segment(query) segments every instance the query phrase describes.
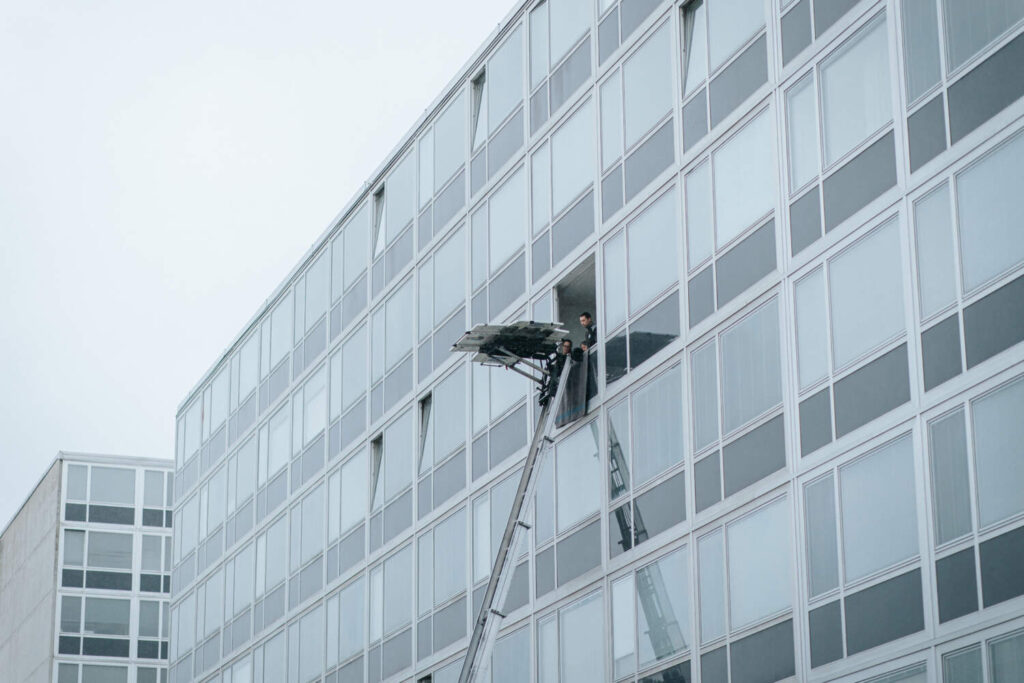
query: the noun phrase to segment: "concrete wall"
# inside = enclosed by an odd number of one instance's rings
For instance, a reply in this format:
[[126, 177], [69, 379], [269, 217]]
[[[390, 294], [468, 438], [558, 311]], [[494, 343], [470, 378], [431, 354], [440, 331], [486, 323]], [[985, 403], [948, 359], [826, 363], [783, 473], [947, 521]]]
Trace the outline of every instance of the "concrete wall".
[[51, 678], [55, 606], [61, 467], [62, 461], [58, 458], [0, 537], [0, 680], [4, 683], [49, 683]]

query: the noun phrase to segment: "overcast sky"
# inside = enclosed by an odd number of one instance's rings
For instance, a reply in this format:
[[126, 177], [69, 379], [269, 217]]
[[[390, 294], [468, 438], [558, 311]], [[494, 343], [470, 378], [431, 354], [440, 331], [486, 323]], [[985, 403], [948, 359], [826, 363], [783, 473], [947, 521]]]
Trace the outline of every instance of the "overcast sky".
[[0, 5], [0, 527], [4, 528], [59, 450], [172, 458], [176, 406], [437, 95], [512, 8], [512, 0], [395, 0], [373, 4], [348, 0], [140, 2], [136, 0], [11, 0]]

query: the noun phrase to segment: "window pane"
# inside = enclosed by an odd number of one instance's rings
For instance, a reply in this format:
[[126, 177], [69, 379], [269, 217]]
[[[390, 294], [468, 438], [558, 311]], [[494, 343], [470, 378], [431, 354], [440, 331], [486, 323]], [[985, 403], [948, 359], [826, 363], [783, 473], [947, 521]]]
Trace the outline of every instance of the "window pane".
[[1024, 413], [1024, 381], [1017, 381], [975, 401], [973, 407], [973, 419], [980, 522], [982, 526], [994, 523], [1024, 510], [1024, 423], [1020, 418]]
[[903, 302], [901, 251], [897, 220], [893, 219], [842, 253], [831, 261], [829, 277], [832, 323], [833, 365], [837, 369], [848, 364], [905, 329]]
[[435, 387], [431, 409], [434, 413], [434, 452], [435, 462], [441, 462], [465, 441], [466, 415], [466, 395], [465, 366], [460, 366]]
[[517, 27], [511, 34], [503, 45], [496, 50], [487, 67], [487, 77], [490, 82], [488, 90], [488, 132], [493, 133], [506, 117], [523, 100], [522, 87], [522, 58], [523, 30]]
[[965, 291], [973, 289], [1024, 260], [1024, 232], [1020, 229], [1024, 221], [1024, 202], [1020, 196], [1018, 179], [1024, 175], [1024, 135], [1018, 135], [957, 177], [957, 191], [964, 284]]
[[75, 530], [65, 530], [64, 537], [63, 564], [70, 566], [82, 566], [84, 558], [84, 551], [85, 531]]
[[691, 373], [694, 419], [694, 449], [698, 450], [718, 439], [718, 380], [716, 343], [713, 341], [694, 352], [691, 357]]
[[662, 196], [628, 227], [629, 251], [629, 284], [630, 312], [634, 313], [678, 280], [677, 235], [678, 231], [675, 208], [676, 193], [671, 191]]
[[806, 486], [804, 494], [806, 536], [808, 559], [808, 576], [810, 595], [814, 597], [838, 586], [838, 562], [835, 499], [833, 476], [829, 475]]
[[269, 426], [268, 473], [274, 474], [287, 463], [291, 455], [290, 440], [290, 415], [286, 405], [270, 419]]
[[603, 603], [601, 593], [598, 592], [562, 610], [559, 615], [560, 626], [559, 635], [560, 675], [559, 680], [563, 683], [590, 683], [594, 681], [604, 680], [604, 636]]
[[535, 235], [550, 222], [551, 181], [550, 160], [550, 148], [547, 143], [538, 148], [531, 158], [532, 213], [533, 233]]
[[554, 133], [551, 139], [552, 171], [552, 189], [553, 211], [557, 214], [563, 209], [587, 187], [592, 184], [594, 176], [594, 154], [595, 138], [592, 103], [589, 99], [559, 130]]
[[1016, 681], [1024, 680], [1024, 632], [1019, 632], [995, 640], [988, 643], [991, 672], [993, 683], [1009, 683]]
[[362, 651], [364, 640], [365, 606], [365, 596], [364, 579], [360, 577], [341, 591], [339, 597], [339, 610], [342, 615], [339, 632], [339, 656], [343, 660], [356, 652]]
[[716, 245], [721, 248], [774, 208], [776, 189], [770, 112], [765, 110], [715, 152], [713, 157], [715, 180], [714, 202], [716, 215], [717, 236]]
[[131, 569], [132, 565], [132, 535], [128, 534], [91, 531], [89, 535], [88, 552], [88, 561], [87, 566], [96, 568]]
[[310, 267], [306, 274], [305, 281], [306, 294], [305, 311], [306, 330], [308, 331], [319, 319], [327, 311], [329, 294], [328, 289], [329, 285], [330, 265], [328, 254], [325, 250]]
[[963, 650], [942, 656], [943, 683], [983, 683], [981, 648], [979, 644]]
[[954, 413], [930, 424], [928, 429], [934, 497], [934, 509], [936, 542], [940, 544], [959, 537], [970, 532], [973, 526], [972, 522], [970, 496], [969, 469], [964, 414], [961, 409]]
[[778, 318], [778, 301], [773, 300], [727, 331], [722, 336], [722, 378], [723, 428], [726, 433], [739, 427], [765, 411], [781, 402], [781, 381]]
[[123, 666], [99, 665], [92, 665], [86, 664], [82, 666], [82, 683], [126, 683], [128, 679], [128, 668]]
[[966, 0], [943, 0], [946, 32], [947, 52], [949, 62], [948, 69], [952, 70], [958, 67], [989, 44], [996, 38], [1024, 16], [1024, 0], [988, 0], [982, 5]]
[[542, 2], [530, 14], [530, 79], [531, 89], [541, 82], [547, 76], [548, 70], [548, 6]]
[[593, 12], [592, 3], [588, 0], [549, 0], [550, 14], [550, 42], [551, 64], [557, 64], [560, 60], [584, 33], [588, 30], [593, 19]]
[[[461, 227], [448, 241], [437, 250], [434, 257], [434, 313], [433, 324], [436, 325], [443, 321], [449, 314], [465, 301], [465, 248], [464, 231]], [[520, 234], [523, 227], [519, 227]]]
[[537, 630], [537, 659], [538, 679], [540, 683], [555, 683], [559, 682], [558, 671], [557, 623], [553, 614], [551, 617], [538, 623]]
[[630, 487], [630, 452], [629, 405], [627, 401], [623, 401], [608, 410], [609, 468], [610, 499], [614, 500], [620, 495], [628, 491]]
[[61, 600], [60, 627], [61, 632], [74, 633], [79, 632], [80, 628], [82, 598], [77, 596], [62, 595]]
[[413, 326], [412, 322], [414, 314], [412, 279], [409, 279], [397, 292], [388, 299], [385, 310], [385, 355], [386, 369], [390, 370], [412, 349], [413, 341]]
[[368, 246], [369, 212], [367, 204], [363, 204], [346, 225], [344, 231], [344, 286], [346, 290], [366, 269], [368, 254]]
[[684, 92], [687, 96], [703, 83], [707, 76], [707, 41], [706, 8], [702, 0], [697, 0], [687, 5], [684, 13], [685, 33], [684, 58], [685, 62], [684, 73]]
[[794, 290], [795, 308], [795, 322], [797, 330], [797, 342], [799, 381], [801, 390], [828, 374], [828, 346], [824, 276], [822, 269], [819, 268], [796, 283]]
[[935, 0], [902, 0], [906, 82], [909, 100], [913, 101], [939, 81], [941, 74], [938, 33], [938, 22]]
[[90, 634], [113, 635], [129, 635], [129, 617], [131, 601], [126, 599], [113, 599], [86, 597], [85, 602], [83, 633]]
[[688, 265], [690, 269], [711, 255], [713, 250], [713, 228], [711, 206], [711, 190], [710, 167], [709, 162], [704, 162], [685, 176], [686, 208], [686, 223], [688, 258]]
[[556, 468], [557, 528], [560, 533], [599, 509], [601, 500], [601, 474], [597, 426], [596, 422], [591, 422], [559, 443], [556, 448]]
[[269, 528], [266, 534], [266, 560], [265, 579], [267, 588], [272, 589], [285, 578], [285, 569], [287, 553], [286, 543], [287, 539], [286, 517], [282, 517]]
[[288, 354], [292, 345], [292, 300], [290, 294], [284, 297], [276, 306], [271, 317], [270, 363], [272, 367]]
[[715, 69], [727, 59], [765, 24], [764, 13], [764, 3], [760, 0], [715, 0], [709, 3], [709, 37], [711, 70]]
[[151, 571], [160, 572], [161, 566], [162, 538], [158, 536], [146, 535], [142, 535], [141, 568], [144, 571]]
[[327, 372], [326, 366], [322, 365], [318, 372], [305, 384], [303, 396], [304, 404], [304, 444], [317, 435], [324, 429], [326, 424], [327, 394], [326, 388]]
[[344, 371], [342, 377], [342, 406], [347, 409], [352, 403], [365, 393], [367, 384], [366, 366], [367, 349], [366, 328], [364, 324], [344, 344], [342, 353]]
[[626, 255], [626, 244], [625, 232], [621, 231], [605, 243], [604, 252], [605, 325], [607, 330], [613, 330], [626, 319], [626, 303], [627, 293], [625, 285], [626, 279], [625, 267]]
[[790, 155], [790, 177], [791, 191], [801, 187], [817, 175], [819, 170], [818, 136], [817, 129], [817, 107], [813, 76], [812, 74], [804, 78], [787, 92], [788, 136]]
[[880, 18], [860, 30], [848, 43], [821, 65], [821, 80], [826, 164], [832, 164], [893, 118], [889, 78], [888, 44], [885, 18]]
[[672, 66], [669, 24], [664, 24], [647, 42], [624, 63], [623, 78], [625, 126], [625, 145], [629, 149], [668, 112], [672, 105]]
[[[159, 629], [160, 621], [159, 617], [160, 609], [160, 603], [156, 601], [139, 600], [139, 636], [144, 637], [159, 637]], [[218, 601], [214, 600], [207, 600], [207, 613], [210, 613], [209, 607]], [[219, 623], [215, 627], [219, 627]]]
[[439, 605], [466, 590], [465, 566], [466, 562], [466, 524], [465, 509], [463, 508], [436, 526], [434, 532], [434, 604]]
[[730, 625], [733, 630], [761, 619], [791, 606], [791, 548], [789, 531], [790, 521], [786, 499], [773, 503], [730, 525], [728, 529]]
[[131, 469], [92, 466], [89, 501], [96, 503], [108, 503], [133, 505], [135, 500], [135, 470]]
[[460, 93], [444, 113], [439, 116], [434, 127], [434, 134], [435, 150], [434, 154], [435, 170], [435, 191], [441, 189], [463, 163], [466, 155], [465, 144], [466, 117], [464, 95]]
[[634, 433], [635, 437], [634, 466], [635, 485], [643, 484], [664, 470], [683, 460], [683, 449], [681, 371], [678, 366], [633, 394]]
[[636, 585], [638, 608], [637, 612], [639, 640], [639, 666], [643, 667], [688, 649], [691, 641], [690, 627], [689, 576], [688, 557], [685, 549], [676, 551], [637, 571]]
[[616, 69], [610, 78], [601, 85], [600, 96], [602, 163], [602, 170], [606, 170], [610, 165], [622, 156], [623, 138], [621, 72]]
[[722, 531], [718, 530], [698, 540], [699, 556], [699, 585], [701, 642], [707, 642], [725, 634], [724, 557]]
[[616, 680], [632, 673], [636, 670], [635, 652], [635, 595], [634, 574], [630, 574], [612, 584], [612, 636], [614, 676]]
[[848, 583], [918, 554], [918, 549], [915, 488], [912, 440], [909, 436], [905, 436], [840, 469], [842, 523], [845, 577]]
[[384, 596], [383, 621], [384, 633], [387, 634], [411, 622], [412, 608], [412, 548], [410, 544], [386, 560], [384, 564]]
[[302, 500], [302, 524], [301, 553], [302, 561], [306, 562], [323, 549], [324, 539], [324, 488], [322, 483]]
[[521, 168], [492, 195], [489, 205], [489, 242], [490, 274], [494, 274], [523, 246], [525, 239], [525, 217], [524, 213], [525, 193], [525, 173]]
[[474, 501], [473, 514], [473, 578], [474, 582], [478, 581], [489, 575], [491, 570], [490, 531], [490, 502], [489, 497], [485, 495]]
[[922, 317], [926, 317], [956, 301], [955, 262], [953, 235], [950, 214], [949, 186], [945, 183], [915, 204], [914, 216], [917, 241], [917, 259]]
[[[519, 683], [530, 681], [530, 629], [526, 627], [518, 630], [511, 634], [496, 641], [494, 648], [491, 667], [492, 675], [492, 683]], [[435, 676], [433, 680], [440, 683], [439, 679]]]

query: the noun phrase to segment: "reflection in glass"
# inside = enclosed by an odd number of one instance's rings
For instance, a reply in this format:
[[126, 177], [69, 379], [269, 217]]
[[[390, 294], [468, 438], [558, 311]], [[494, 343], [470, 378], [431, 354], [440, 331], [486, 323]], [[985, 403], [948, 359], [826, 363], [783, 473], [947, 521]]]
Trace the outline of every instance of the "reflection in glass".
[[644, 667], [683, 651], [690, 645], [689, 620], [690, 609], [688, 592], [689, 578], [688, 558], [685, 550], [680, 549], [641, 569], [636, 572], [637, 630], [639, 637], [639, 667]]
[[601, 500], [601, 479], [600, 456], [597, 425], [595, 421], [576, 431], [558, 444], [555, 451], [556, 472], [557, 528], [560, 533], [599, 509]]

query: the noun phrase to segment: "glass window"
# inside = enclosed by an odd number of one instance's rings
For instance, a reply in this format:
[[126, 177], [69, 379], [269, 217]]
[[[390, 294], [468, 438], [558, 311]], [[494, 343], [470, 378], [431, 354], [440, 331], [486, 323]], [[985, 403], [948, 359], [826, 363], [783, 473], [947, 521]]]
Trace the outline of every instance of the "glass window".
[[164, 472], [146, 470], [144, 477], [144, 506], [161, 507], [164, 505]]
[[560, 442], [556, 448], [556, 482], [558, 531], [562, 532], [599, 509], [601, 501], [601, 479], [600, 452], [597, 426], [597, 422], [591, 422]]
[[715, 69], [725, 61], [765, 24], [764, 11], [764, 3], [760, 0], [717, 0], [709, 3], [709, 37], [711, 70]]
[[128, 677], [128, 667], [124, 666], [102, 665], [98, 665], [82, 664], [82, 676], [81, 683], [127, 683]]
[[[520, 683], [524, 681], [530, 681], [531, 672], [530, 659], [530, 629], [526, 627], [504, 636], [495, 642], [491, 665], [492, 683]], [[435, 676], [434, 680], [439, 681]]]
[[90, 501], [96, 503], [108, 503], [130, 505], [134, 505], [135, 499], [135, 469], [130, 469], [93, 466], [90, 483]]
[[716, 246], [721, 248], [774, 208], [776, 191], [773, 146], [772, 122], [767, 109], [753, 119], [713, 154], [715, 182], [714, 201], [717, 230]]
[[359, 451], [341, 467], [341, 488], [340, 529], [342, 533], [365, 519], [367, 500], [366, 482], [367, 478], [367, 460], [365, 447]]
[[688, 556], [684, 548], [671, 553], [638, 570], [636, 574], [637, 631], [639, 638], [639, 667], [643, 668], [688, 649], [691, 641], [690, 627], [689, 572]]
[[411, 483], [413, 466], [414, 430], [415, 425], [414, 411], [408, 410], [386, 428], [379, 442], [378, 453], [375, 453], [374, 473], [375, 477], [374, 485], [373, 506], [375, 510], [385, 502], [390, 500], [403, 491]]
[[201, 443], [201, 425], [202, 406], [201, 402], [197, 399], [188, 407], [185, 417], [184, 444], [184, 458], [187, 459], [194, 455]]
[[684, 81], [684, 96], [691, 93], [704, 82], [707, 76], [707, 42], [706, 9], [703, 0], [696, 0], [686, 5], [684, 17], [684, 60], [685, 64], [683, 69]]
[[271, 330], [270, 347], [270, 364], [272, 368], [288, 354], [292, 346], [292, 301], [291, 296], [286, 294], [275, 307], [270, 319]]
[[465, 442], [466, 414], [466, 390], [465, 365], [460, 365], [455, 371], [435, 386], [431, 408], [434, 415], [434, 441], [433, 446], [434, 462], [440, 462]]
[[694, 425], [694, 446], [698, 450], [718, 439], [719, 433], [717, 351], [716, 342], [712, 341], [692, 353], [691, 360], [692, 401]]
[[833, 355], [833, 364], [837, 369], [850, 363], [905, 330], [903, 299], [901, 251], [897, 219], [892, 219], [833, 259], [830, 264], [829, 280]]
[[[156, 601], [139, 600], [139, 631], [138, 635], [141, 637], [158, 638], [160, 635], [160, 602]], [[209, 616], [211, 606], [222, 606], [222, 600], [207, 598], [207, 624], [211, 623]], [[219, 622], [214, 621], [214, 628], [219, 628]], [[219, 594], [215, 597], [220, 597]]]
[[551, 189], [550, 146], [546, 142], [538, 148], [531, 158], [532, 219], [534, 236], [549, 224], [551, 214]]
[[635, 654], [636, 650], [635, 640], [636, 636], [635, 619], [635, 586], [634, 575], [632, 572], [625, 577], [612, 583], [612, 629], [613, 673], [616, 680], [631, 674], [636, 670]]
[[326, 425], [327, 393], [327, 370], [326, 365], [322, 365], [318, 371], [305, 383], [303, 391], [304, 438], [303, 443], [305, 444], [322, 432]]
[[986, 526], [1002, 520], [1024, 510], [1024, 427], [1019, 416], [1024, 415], [1024, 381], [1017, 381], [976, 400], [973, 405], [973, 420], [980, 524]]
[[604, 244], [604, 278], [605, 310], [605, 324], [610, 331], [626, 320], [627, 310], [627, 290], [625, 286], [626, 239], [624, 230], [619, 232]]
[[559, 614], [559, 681], [566, 683], [589, 683], [593, 681], [604, 680], [604, 613], [602, 595], [598, 592], [574, 604], [562, 609]]
[[798, 369], [800, 390], [827, 376], [829, 367], [828, 350], [828, 334], [826, 318], [826, 301], [824, 275], [822, 268], [818, 268], [797, 282], [794, 289], [795, 309], [795, 321], [797, 333]]
[[927, 317], [956, 301], [954, 240], [950, 214], [950, 201], [948, 185], [944, 184], [914, 204], [914, 217], [917, 242], [917, 258], [921, 311], [922, 317]]
[[141, 567], [142, 571], [147, 571], [160, 572], [162, 564], [161, 556], [163, 541], [162, 537], [151, 535], [142, 535]]
[[812, 597], [828, 591], [838, 586], [838, 567], [836, 533], [835, 495], [833, 476], [829, 474], [806, 486], [804, 496], [808, 562], [808, 574], [810, 593]]
[[774, 299], [722, 334], [722, 383], [723, 427], [726, 432], [732, 431], [781, 402], [781, 378], [778, 321], [778, 302]]
[[889, 75], [889, 52], [885, 17], [881, 16], [858, 31], [848, 42], [821, 64], [821, 80], [826, 164], [832, 164], [892, 119], [892, 108]]
[[938, 32], [938, 20], [935, 0], [902, 0], [903, 19], [902, 24], [904, 41], [906, 86], [909, 101], [914, 101], [939, 81], [941, 77], [940, 52]]
[[617, 68], [612, 74], [600, 87], [601, 143], [602, 170], [606, 169], [622, 155], [623, 143], [623, 128], [621, 124], [623, 104], [622, 99], [622, 90], [621, 73]]
[[928, 428], [934, 503], [933, 512], [934, 517], [936, 542], [941, 544], [970, 533], [973, 528], [971, 509], [969, 473], [965, 419], [962, 409], [930, 423]]
[[384, 345], [386, 369], [390, 370], [411, 351], [413, 344], [413, 332], [414, 308], [412, 279], [408, 279], [387, 301], [385, 308], [385, 336]]
[[[667, 22], [624, 63], [623, 70], [625, 145], [629, 149], [671, 109], [673, 96], [670, 28]], [[602, 109], [605, 102], [602, 94]]]
[[489, 133], [494, 133], [497, 128], [522, 100], [522, 68], [523, 32], [518, 26], [500, 47], [496, 50], [488, 63], [487, 76], [492, 85], [489, 89], [487, 107]]
[[65, 530], [64, 535], [63, 564], [70, 566], [82, 566], [84, 558], [84, 553], [85, 531], [75, 530]]
[[[434, 308], [432, 324], [437, 325], [444, 321], [452, 311], [465, 302], [465, 231], [461, 227], [435, 252], [434, 259], [433, 300]], [[522, 226], [517, 229], [522, 233]]]
[[713, 254], [714, 235], [711, 202], [711, 190], [710, 165], [706, 160], [685, 176], [685, 198], [688, 265], [691, 269]]
[[841, 468], [840, 473], [843, 551], [846, 582], [861, 578], [918, 554], [916, 505], [912, 439], [908, 436], [904, 436]]
[[792, 190], [802, 187], [819, 173], [819, 162], [816, 93], [813, 74], [809, 74], [787, 91], [788, 136], [790, 155], [790, 184]]
[[1024, 203], [1021, 199], [1017, 180], [1024, 174], [1024, 135], [1018, 135], [959, 175], [957, 179], [957, 199], [960, 230], [964, 285], [966, 291], [971, 290], [1024, 261], [1024, 232], [1020, 229], [1024, 221]]
[[434, 566], [434, 604], [439, 605], [466, 590], [466, 522], [465, 509], [463, 508], [438, 524], [434, 530], [434, 550], [433, 554]]
[[305, 324], [307, 332], [327, 312], [329, 294], [328, 289], [329, 285], [330, 265], [327, 251], [324, 251], [308, 269], [305, 276]]
[[760, 620], [790, 607], [792, 591], [791, 547], [789, 530], [790, 518], [787, 501], [782, 498], [729, 525], [727, 534], [730, 620], [732, 630]]
[[975, 645], [952, 653], [946, 654], [942, 656], [943, 683], [983, 683], [982, 664], [982, 657], [980, 644]]
[[365, 583], [363, 578], [359, 577], [339, 592], [339, 611], [341, 618], [339, 633], [339, 657], [343, 660], [358, 652], [362, 652], [364, 644], [365, 604]]
[[87, 484], [88, 468], [83, 465], [69, 465], [67, 471], [66, 496], [67, 500], [83, 501], [87, 500]]
[[386, 203], [387, 222], [386, 229], [388, 245], [392, 242], [411, 221], [415, 213], [416, 204], [415, 187], [416, 160], [414, 154], [408, 154], [395, 168], [387, 180], [386, 186], [387, 190], [385, 199]]
[[362, 324], [344, 343], [342, 350], [342, 355], [344, 371], [341, 378], [341, 399], [342, 409], [347, 409], [359, 398], [365, 394], [367, 386], [367, 341], [366, 326]]
[[353, 215], [351, 219], [345, 224], [343, 236], [344, 268], [343, 276], [344, 288], [348, 289], [366, 269], [368, 257], [369, 223], [368, 212], [368, 206], [365, 202]]
[[698, 540], [699, 558], [699, 585], [701, 642], [708, 642], [725, 634], [725, 564], [723, 544], [723, 531], [718, 530]]
[[72, 633], [78, 633], [80, 630], [82, 598], [78, 596], [62, 595], [61, 600], [60, 627], [61, 632]]
[[301, 561], [304, 563], [323, 550], [324, 540], [324, 488], [322, 484], [316, 487], [303, 499], [301, 507]]
[[290, 435], [290, 415], [287, 405], [270, 418], [269, 425], [268, 472], [272, 475], [285, 466], [290, 458], [291, 454]]
[[224, 616], [224, 576], [222, 570], [217, 570], [205, 584], [206, 597], [205, 614], [205, 636], [222, 627]]
[[413, 609], [412, 590], [412, 545], [407, 546], [384, 561], [383, 596], [383, 633], [388, 634], [410, 623]]
[[129, 618], [131, 601], [127, 599], [118, 599], [86, 597], [84, 614], [83, 633], [102, 635], [129, 635]]
[[434, 191], [441, 189], [464, 163], [466, 154], [465, 143], [466, 116], [464, 94], [460, 93], [449, 106], [438, 118], [434, 126]]
[[269, 527], [266, 532], [265, 585], [267, 589], [272, 589], [285, 578], [286, 572], [287, 540], [287, 527], [286, 518], [282, 516]]
[[492, 275], [512, 257], [523, 246], [525, 239], [525, 218], [524, 214], [525, 192], [525, 172], [520, 168], [494, 192], [489, 201], [489, 247], [490, 271]]
[[991, 678], [993, 683], [1009, 683], [1024, 679], [1024, 630], [1004, 636], [988, 642]]
[[630, 312], [635, 313], [660, 293], [678, 281], [678, 269], [677, 242], [678, 226], [675, 209], [676, 195], [673, 190], [663, 195], [649, 207], [628, 227], [629, 251], [629, 288]]
[[983, 12], [978, 4], [964, 0], [943, 0], [948, 66], [950, 71], [957, 68], [983, 49], [1009, 28], [1024, 17], [1024, 0], [986, 0]]
[[551, 137], [552, 179], [552, 194], [553, 210], [555, 214], [560, 212], [587, 187], [592, 184], [594, 177], [594, 164], [595, 136], [592, 101], [588, 100]]
[[683, 459], [682, 404], [681, 369], [677, 366], [632, 394], [632, 402], [634, 419], [635, 459], [633, 471], [636, 485], [642, 484]]
[[324, 617], [322, 604], [302, 617], [299, 626], [300, 647], [299, 652], [299, 669], [301, 681], [319, 680], [319, 675], [323, 669], [324, 645]]
[[562, 58], [584, 33], [588, 31], [593, 20], [593, 6], [589, 0], [549, 0], [550, 12], [550, 41], [551, 65], [557, 64]]
[[238, 378], [237, 396], [240, 400], [244, 400], [257, 386], [259, 375], [259, 335], [253, 334], [242, 346], [239, 353]]
[[132, 548], [133, 538], [131, 534], [90, 531], [88, 542], [88, 561], [87, 566], [97, 568], [126, 569], [130, 570], [132, 566]]

